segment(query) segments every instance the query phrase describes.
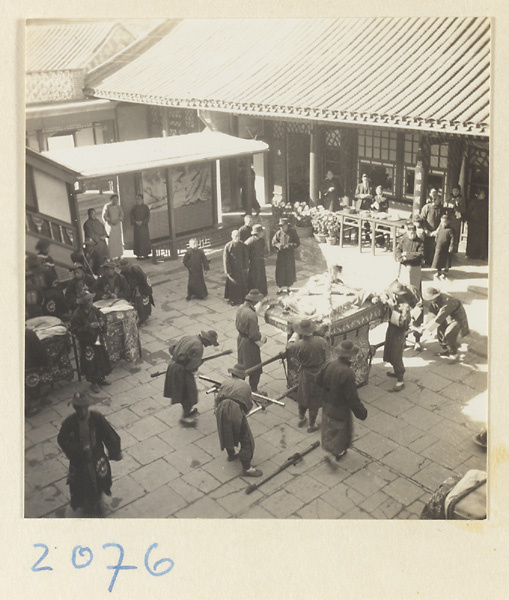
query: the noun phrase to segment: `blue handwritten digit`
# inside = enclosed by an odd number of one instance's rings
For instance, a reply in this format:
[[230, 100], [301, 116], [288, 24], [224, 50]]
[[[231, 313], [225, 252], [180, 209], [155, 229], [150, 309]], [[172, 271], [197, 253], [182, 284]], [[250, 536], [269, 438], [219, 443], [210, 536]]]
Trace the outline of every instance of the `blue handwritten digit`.
[[41, 547], [39, 548], [44, 548], [44, 551], [40, 558], [35, 562], [31, 569], [33, 572], [46, 571], [51, 571], [54, 569], [53, 568], [49, 566], [39, 567], [38, 566], [44, 559], [48, 554], [49, 553], [49, 549], [47, 545], [41, 543], [32, 544], [34, 548]]
[[104, 550], [109, 547], [116, 547], [119, 551], [119, 559], [116, 565], [112, 566], [107, 566], [107, 569], [115, 570], [108, 589], [109, 592], [112, 592], [116, 579], [120, 570], [138, 569], [136, 566], [128, 566], [122, 564], [124, 556], [124, 550], [122, 546], [118, 544], [114, 543], [107, 543], [102, 546]]
[[[150, 553], [154, 549], [158, 547], [158, 543], [153, 543], [148, 549], [146, 553], [144, 561], [146, 569], [151, 575], [156, 576], [161, 576], [167, 574], [172, 569], [174, 565], [174, 561], [168, 558], [164, 558], [159, 560], [154, 564], [153, 568], [150, 567], [148, 562]], [[165, 562], [171, 563], [164, 571], [156, 572], [159, 565]]]
[[[93, 554], [90, 548], [78, 545], [74, 547], [72, 554], [72, 563], [75, 568], [78, 569], [84, 568], [90, 565], [93, 559]], [[76, 558], [77, 553], [82, 559], [88, 553], [88, 561], [83, 564], [79, 564], [76, 562]]]

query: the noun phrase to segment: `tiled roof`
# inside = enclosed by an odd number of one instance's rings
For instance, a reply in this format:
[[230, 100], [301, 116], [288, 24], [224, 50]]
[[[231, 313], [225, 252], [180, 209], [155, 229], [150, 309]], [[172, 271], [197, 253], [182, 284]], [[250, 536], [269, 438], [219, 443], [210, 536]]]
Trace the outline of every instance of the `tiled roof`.
[[[86, 69], [104, 60], [132, 41], [134, 37], [119, 23], [102, 21], [90, 22], [62, 23], [38, 21], [28, 21], [26, 29], [26, 59], [25, 68], [28, 73], [35, 72]], [[121, 46], [115, 43], [115, 38], [121, 39]], [[104, 55], [103, 50], [109, 55]]]
[[153, 138], [107, 144], [84, 146], [69, 149], [44, 152], [42, 155], [80, 174], [81, 178], [118, 174], [154, 168], [206, 161], [236, 156], [249, 155], [267, 151], [269, 146], [261, 141], [243, 139], [206, 129], [200, 133], [160, 138]]
[[489, 135], [490, 79], [490, 20], [486, 18], [345, 18], [337, 19], [182, 20], [164, 38], [125, 66], [86, 90], [97, 97], [150, 104], [218, 110], [244, 114], [414, 128], [480, 135]]

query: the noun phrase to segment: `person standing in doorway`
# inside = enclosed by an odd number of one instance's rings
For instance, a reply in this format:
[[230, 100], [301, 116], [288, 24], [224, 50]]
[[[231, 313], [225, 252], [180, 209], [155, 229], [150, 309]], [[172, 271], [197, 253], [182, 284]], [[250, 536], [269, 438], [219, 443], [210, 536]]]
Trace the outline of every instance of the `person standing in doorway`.
[[142, 194], [136, 194], [136, 205], [131, 209], [130, 216], [131, 223], [133, 227], [133, 251], [138, 259], [147, 258], [151, 255], [151, 243], [148, 224], [150, 220], [150, 208], [144, 203]]
[[338, 211], [340, 208], [340, 201], [343, 195], [343, 189], [338, 179], [334, 175], [333, 170], [327, 170], [326, 177], [320, 187], [320, 202], [324, 207], [326, 209], [332, 211]]
[[108, 236], [108, 242], [110, 257], [112, 259], [118, 259], [122, 257], [123, 253], [122, 230], [122, 221], [124, 217], [123, 210], [119, 203], [118, 195], [114, 194], [110, 198], [110, 202], [104, 206], [102, 216]]
[[257, 215], [259, 214], [261, 209], [256, 196], [256, 190], [255, 186], [256, 174], [252, 165], [248, 165], [244, 159], [241, 163], [239, 173], [239, 183], [241, 190], [241, 201], [243, 210], [247, 214], [251, 214], [252, 210]]

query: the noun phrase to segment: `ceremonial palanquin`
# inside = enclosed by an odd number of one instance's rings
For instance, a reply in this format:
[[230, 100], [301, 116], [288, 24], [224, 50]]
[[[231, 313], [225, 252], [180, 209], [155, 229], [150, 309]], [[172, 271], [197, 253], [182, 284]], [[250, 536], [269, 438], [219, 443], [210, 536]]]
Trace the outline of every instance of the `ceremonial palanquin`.
[[[374, 293], [348, 287], [338, 280], [333, 282], [327, 273], [311, 277], [303, 288], [295, 289], [288, 295], [269, 305], [265, 312], [266, 322], [287, 333], [289, 337], [294, 334], [294, 324], [303, 319], [312, 319], [318, 326], [318, 333], [328, 340], [333, 349], [345, 339], [352, 339], [360, 349], [352, 364], [357, 386], [365, 385], [368, 381], [372, 355], [369, 339], [369, 329], [382, 322], [386, 312], [386, 307]], [[287, 377], [289, 387], [296, 385], [298, 374], [298, 365], [289, 360]]]

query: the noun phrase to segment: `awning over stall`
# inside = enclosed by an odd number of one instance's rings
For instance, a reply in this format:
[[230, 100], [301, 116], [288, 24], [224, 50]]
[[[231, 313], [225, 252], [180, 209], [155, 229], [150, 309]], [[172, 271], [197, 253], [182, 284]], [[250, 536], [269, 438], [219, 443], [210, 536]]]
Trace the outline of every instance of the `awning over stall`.
[[189, 163], [202, 162], [245, 155], [251, 155], [268, 151], [268, 145], [261, 141], [243, 139], [206, 129], [202, 132], [178, 136], [145, 139], [107, 144], [44, 152], [43, 155], [79, 173], [80, 179], [146, 170], [161, 167], [169, 167]]

